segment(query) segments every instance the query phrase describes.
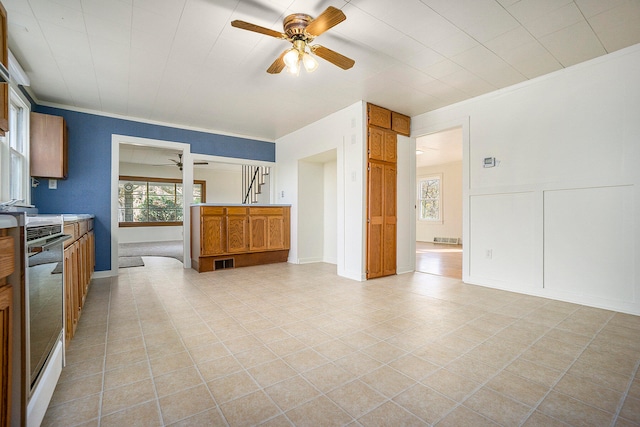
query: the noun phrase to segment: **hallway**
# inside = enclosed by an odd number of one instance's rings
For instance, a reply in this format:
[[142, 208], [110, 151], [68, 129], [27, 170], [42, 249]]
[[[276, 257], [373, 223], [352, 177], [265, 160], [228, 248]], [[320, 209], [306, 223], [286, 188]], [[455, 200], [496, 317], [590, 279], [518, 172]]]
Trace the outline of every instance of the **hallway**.
[[462, 245], [438, 244], [427, 242], [416, 242], [416, 271], [424, 273], [459, 279], [462, 279]]

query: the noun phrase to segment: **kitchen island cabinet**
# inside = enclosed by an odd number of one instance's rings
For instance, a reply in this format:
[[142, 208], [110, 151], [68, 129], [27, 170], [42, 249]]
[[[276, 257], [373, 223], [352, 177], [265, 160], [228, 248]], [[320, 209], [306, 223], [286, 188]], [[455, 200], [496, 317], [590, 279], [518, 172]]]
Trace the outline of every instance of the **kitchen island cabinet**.
[[290, 244], [290, 205], [222, 205], [200, 204], [191, 206], [191, 251], [192, 267], [199, 272], [212, 271], [222, 269], [287, 261]]

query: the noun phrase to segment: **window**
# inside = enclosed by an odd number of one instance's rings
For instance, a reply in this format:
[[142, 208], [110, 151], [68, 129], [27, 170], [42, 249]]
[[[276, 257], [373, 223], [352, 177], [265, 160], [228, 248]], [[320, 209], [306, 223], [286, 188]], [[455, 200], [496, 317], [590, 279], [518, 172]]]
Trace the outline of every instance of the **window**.
[[[177, 179], [171, 179], [140, 177], [120, 176], [119, 183], [119, 208], [118, 213], [120, 226], [158, 226], [162, 225], [177, 226], [182, 225], [183, 217], [183, 190], [182, 181]], [[206, 181], [194, 181], [193, 188], [193, 203], [205, 202]]]
[[0, 137], [1, 150], [0, 151], [0, 158], [2, 161], [2, 173], [0, 180], [2, 183], [0, 199], [3, 200], [15, 199], [22, 200], [24, 204], [29, 203], [29, 185], [28, 140], [29, 110], [27, 106], [11, 87], [10, 91], [9, 108], [9, 130], [4, 137]]
[[419, 219], [427, 221], [441, 222], [442, 218], [441, 214], [442, 206], [441, 190], [442, 180], [441, 176], [431, 176], [421, 179], [419, 182], [418, 190], [419, 212]]

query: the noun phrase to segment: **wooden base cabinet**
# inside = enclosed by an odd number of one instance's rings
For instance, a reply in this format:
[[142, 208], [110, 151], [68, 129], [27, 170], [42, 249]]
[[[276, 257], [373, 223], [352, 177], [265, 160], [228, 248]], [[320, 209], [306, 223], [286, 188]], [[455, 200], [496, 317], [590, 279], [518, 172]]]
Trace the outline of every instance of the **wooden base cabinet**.
[[0, 427], [9, 426], [11, 421], [12, 369], [13, 343], [13, 316], [14, 318], [13, 286], [7, 279], [15, 270], [16, 261], [14, 251], [14, 241], [12, 237], [6, 235], [6, 229], [0, 230]]
[[[65, 342], [67, 346], [75, 334], [88, 291], [91, 279], [95, 266], [94, 233], [90, 225], [86, 224], [91, 220], [72, 224], [74, 231], [73, 238], [65, 242], [64, 257], [65, 306]], [[65, 225], [65, 232], [67, 232], [69, 225]]]
[[211, 271], [220, 269], [287, 261], [290, 242], [290, 206], [216, 206], [196, 205], [191, 207], [191, 249], [192, 267], [200, 272]]
[[12, 332], [13, 326], [12, 322], [13, 314], [13, 287], [10, 285], [0, 287], [0, 343], [1, 347], [0, 356], [0, 426], [10, 426], [10, 415], [12, 387], [11, 381], [12, 373]]

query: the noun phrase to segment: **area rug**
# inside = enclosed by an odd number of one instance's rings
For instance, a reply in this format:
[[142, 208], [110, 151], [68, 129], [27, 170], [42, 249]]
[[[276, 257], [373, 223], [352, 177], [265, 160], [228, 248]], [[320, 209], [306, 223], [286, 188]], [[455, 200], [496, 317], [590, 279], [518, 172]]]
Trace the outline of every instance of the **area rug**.
[[120, 256], [118, 259], [119, 268], [139, 267], [145, 265], [142, 258], [139, 256], [130, 256], [126, 257]]
[[119, 243], [118, 252], [119, 257], [146, 256], [150, 256], [171, 257], [183, 262], [183, 243], [180, 239], [175, 241], [146, 242], [136, 243]]

